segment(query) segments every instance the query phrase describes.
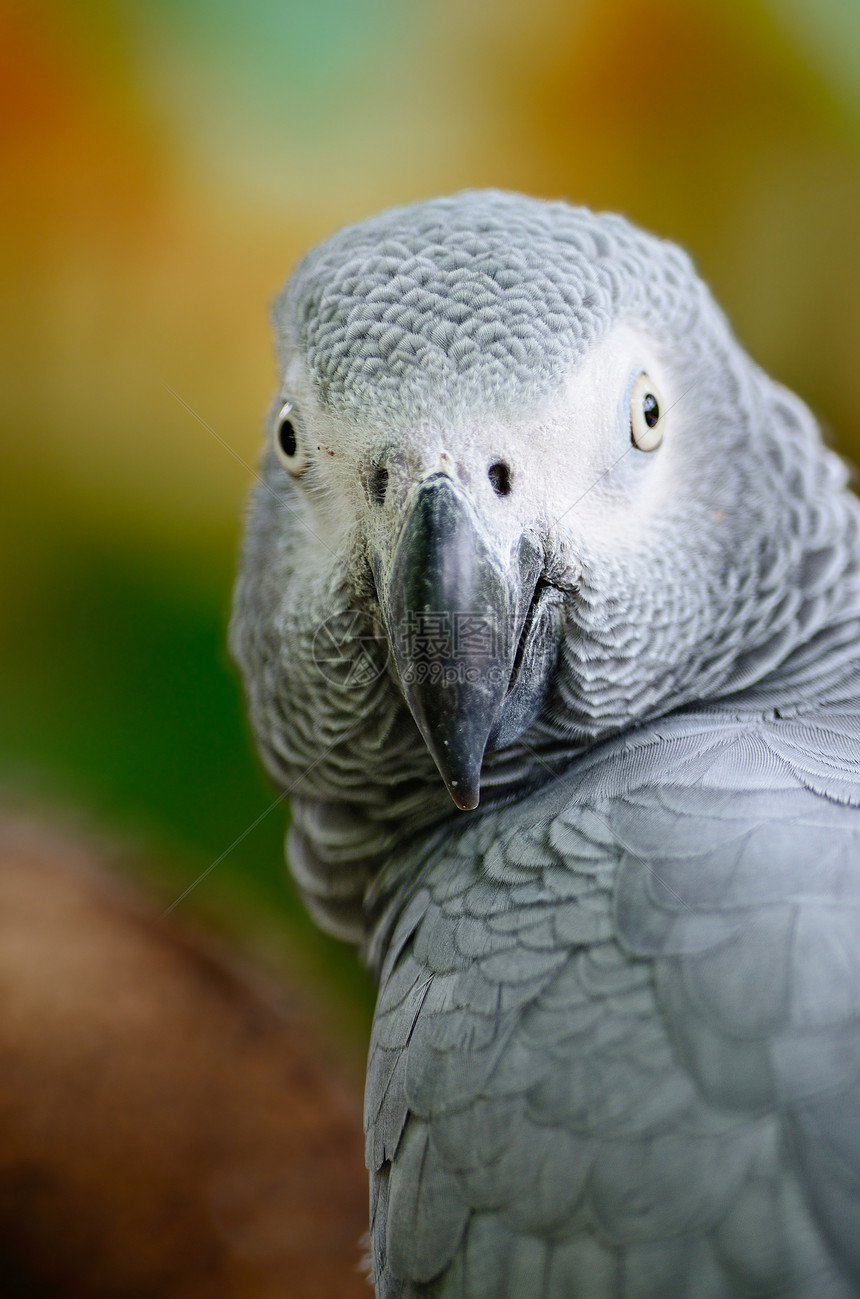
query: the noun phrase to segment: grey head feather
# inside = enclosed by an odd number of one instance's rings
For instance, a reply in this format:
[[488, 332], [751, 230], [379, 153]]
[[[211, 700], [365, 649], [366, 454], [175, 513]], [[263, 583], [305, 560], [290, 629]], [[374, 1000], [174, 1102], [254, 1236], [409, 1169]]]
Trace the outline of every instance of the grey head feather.
[[475, 402], [500, 406], [536, 399], [560, 385], [573, 366], [617, 319], [628, 316], [682, 333], [708, 308], [716, 324], [724, 329], [682, 250], [635, 230], [620, 217], [598, 217], [563, 203], [541, 203], [510, 194], [478, 191], [389, 211], [339, 233], [301, 261], [276, 304], [274, 316], [282, 367], [286, 368], [293, 348], [303, 352], [319, 400], [343, 416], [391, 412], [400, 420], [405, 410], [426, 421], [433, 413], [474, 412]]

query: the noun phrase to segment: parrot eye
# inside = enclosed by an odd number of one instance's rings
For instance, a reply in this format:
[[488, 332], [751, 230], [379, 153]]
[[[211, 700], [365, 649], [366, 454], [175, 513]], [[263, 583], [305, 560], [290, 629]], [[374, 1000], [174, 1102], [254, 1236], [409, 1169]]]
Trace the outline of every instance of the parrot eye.
[[301, 476], [307, 467], [307, 457], [300, 448], [294, 423], [290, 418], [292, 403], [287, 401], [279, 412], [274, 431], [274, 447], [280, 461], [292, 476], [297, 477]]
[[648, 452], [658, 449], [663, 439], [662, 415], [663, 413], [662, 400], [656, 387], [647, 374], [643, 372], [637, 378], [634, 383], [631, 396], [630, 415], [631, 438], [634, 446], [643, 451]]

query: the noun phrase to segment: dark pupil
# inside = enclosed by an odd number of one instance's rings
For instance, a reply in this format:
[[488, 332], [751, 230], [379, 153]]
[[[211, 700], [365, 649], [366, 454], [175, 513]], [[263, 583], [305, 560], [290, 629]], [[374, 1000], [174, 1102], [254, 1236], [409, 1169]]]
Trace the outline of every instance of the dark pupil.
[[653, 428], [659, 420], [660, 412], [657, 400], [653, 394], [648, 393], [643, 397], [642, 408], [645, 420], [649, 428]]
[[504, 496], [510, 493], [511, 489], [511, 475], [510, 470], [507, 464], [503, 462], [498, 462], [491, 465], [488, 470], [488, 476], [495, 492], [500, 496]]
[[287, 457], [291, 457], [295, 456], [297, 449], [297, 441], [294, 426], [287, 418], [281, 422], [278, 435], [280, 447]]

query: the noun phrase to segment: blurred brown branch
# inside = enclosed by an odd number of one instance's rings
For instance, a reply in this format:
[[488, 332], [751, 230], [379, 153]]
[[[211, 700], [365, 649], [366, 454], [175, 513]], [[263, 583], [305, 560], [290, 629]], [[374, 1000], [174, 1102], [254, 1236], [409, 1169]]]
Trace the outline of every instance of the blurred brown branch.
[[371, 1293], [358, 1265], [368, 1209], [357, 1098], [334, 1078], [314, 1037], [298, 1016], [282, 1014], [223, 963], [131, 900], [85, 851], [24, 822], [0, 821], [0, 1249], [4, 1295], [222, 1297], [359, 1296]]

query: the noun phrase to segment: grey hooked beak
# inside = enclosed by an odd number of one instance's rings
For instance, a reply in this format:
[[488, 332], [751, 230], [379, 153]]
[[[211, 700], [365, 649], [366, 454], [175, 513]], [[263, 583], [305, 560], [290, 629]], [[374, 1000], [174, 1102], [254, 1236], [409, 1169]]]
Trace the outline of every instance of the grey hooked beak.
[[404, 697], [455, 804], [464, 811], [478, 806], [482, 763], [488, 744], [503, 748], [530, 723], [544, 699], [556, 642], [544, 618], [542, 635], [534, 636], [543, 556], [534, 539], [524, 534], [513, 554], [501, 555], [466, 496], [448, 477], [439, 474], [424, 481], [413, 495], [387, 576], [374, 565], [380, 601]]

